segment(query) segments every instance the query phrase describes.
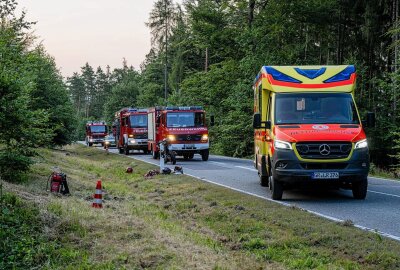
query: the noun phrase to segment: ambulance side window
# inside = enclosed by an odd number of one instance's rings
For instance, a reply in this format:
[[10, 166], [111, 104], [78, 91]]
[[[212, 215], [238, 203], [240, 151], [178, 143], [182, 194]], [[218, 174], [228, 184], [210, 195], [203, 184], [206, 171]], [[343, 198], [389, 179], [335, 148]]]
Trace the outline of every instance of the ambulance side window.
[[272, 108], [272, 97], [270, 94], [268, 104], [268, 109], [267, 120], [271, 121], [272, 120], [272, 116], [271, 114], [272, 110], [271, 106]]
[[260, 84], [258, 88], [258, 100], [259, 104], [258, 105], [259, 113], [262, 113], [262, 84]]

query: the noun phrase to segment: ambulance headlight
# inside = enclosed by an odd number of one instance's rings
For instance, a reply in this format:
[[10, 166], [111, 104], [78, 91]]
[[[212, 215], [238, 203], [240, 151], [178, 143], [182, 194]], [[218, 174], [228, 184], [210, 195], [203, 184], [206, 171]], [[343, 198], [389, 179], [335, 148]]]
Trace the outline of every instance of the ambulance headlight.
[[208, 134], [203, 134], [201, 140], [203, 141], [207, 141], [208, 139]]
[[277, 140], [274, 141], [274, 146], [276, 149], [280, 149], [291, 150], [293, 149], [291, 143], [283, 141]]
[[357, 143], [356, 141], [355, 148], [356, 149], [360, 149], [369, 147], [368, 146], [368, 144], [366, 139], [365, 139], [358, 141]]
[[132, 144], [135, 144], [136, 142], [136, 140], [130, 140], [131, 145]]

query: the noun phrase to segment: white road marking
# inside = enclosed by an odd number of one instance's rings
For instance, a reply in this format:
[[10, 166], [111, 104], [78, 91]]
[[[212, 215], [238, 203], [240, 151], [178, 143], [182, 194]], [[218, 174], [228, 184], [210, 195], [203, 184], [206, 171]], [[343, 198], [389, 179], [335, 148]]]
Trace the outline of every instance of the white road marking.
[[389, 196], [400, 198], [400, 195], [391, 194], [382, 192], [368, 190], [368, 192], [379, 194]]
[[370, 176], [368, 176], [368, 178], [373, 179], [383, 180], [386, 181], [390, 181], [398, 183], [400, 183], [400, 180], [391, 179], [378, 177]]
[[216, 165], [224, 168], [232, 169], [234, 168], [225, 163], [213, 161], [208, 161], [208, 163], [212, 163]]
[[207, 161], [210, 163], [218, 164], [219, 165], [223, 165], [227, 166], [227, 164], [225, 163], [213, 161]]
[[[290, 204], [280, 201], [273, 200], [270, 198], [246, 191], [229, 186], [216, 182], [207, 179], [202, 177], [198, 177], [187, 173], [185, 174], [199, 180], [217, 185], [226, 188], [245, 194], [259, 198], [270, 202], [279, 204], [287, 207], [291, 207], [295, 206], [300, 209], [307, 212], [326, 219], [336, 222], [343, 222], [345, 221], [328, 215], [317, 212], [309, 210], [299, 207], [296, 205]], [[393, 235], [360, 225], [354, 223], [354, 227], [358, 228], [362, 230], [378, 234], [385, 237], [398, 241], [400, 241], [400, 236]], [[128, 156], [128, 157], [142, 161], [150, 164], [155, 165], [155, 164], [146, 160], [142, 160], [136, 157], [132, 156]], [[400, 196], [378, 192], [372, 191], [368, 192], [376, 193], [398, 197]], [[119, 155], [123, 154], [113, 153]], [[219, 163], [218, 161], [214, 163]]]
[[256, 169], [248, 167], [240, 166], [235, 166], [235, 167], [248, 170], [256, 172], [258, 172]]

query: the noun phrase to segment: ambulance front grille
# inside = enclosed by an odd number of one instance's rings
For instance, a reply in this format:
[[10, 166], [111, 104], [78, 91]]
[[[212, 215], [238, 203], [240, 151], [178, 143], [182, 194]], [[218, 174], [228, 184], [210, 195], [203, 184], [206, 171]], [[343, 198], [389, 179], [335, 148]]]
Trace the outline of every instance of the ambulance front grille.
[[296, 149], [299, 154], [302, 158], [309, 159], [340, 159], [347, 158], [351, 152], [352, 146], [352, 142], [301, 142], [296, 144]]

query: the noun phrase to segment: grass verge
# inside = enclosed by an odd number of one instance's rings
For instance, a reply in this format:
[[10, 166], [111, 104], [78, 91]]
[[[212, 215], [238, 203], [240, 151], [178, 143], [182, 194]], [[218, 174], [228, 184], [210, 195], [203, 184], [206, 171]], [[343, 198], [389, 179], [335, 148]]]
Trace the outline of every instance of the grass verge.
[[[50, 249], [46, 251], [47, 255], [37, 262], [43, 268], [95, 269], [400, 269], [400, 243], [383, 238], [377, 234], [364, 232], [353, 227], [351, 222], [337, 224], [312, 215], [297, 208], [289, 208], [223, 188], [202, 182], [184, 175], [157, 176], [147, 180], [142, 176], [154, 166], [135, 160], [74, 144], [59, 151], [41, 150], [41, 158], [34, 167], [29, 181], [20, 185], [6, 184], [5, 189], [18, 195], [24, 203], [37, 209], [36, 232], [39, 245]], [[53, 196], [45, 191], [47, 178], [53, 166], [59, 166], [68, 176], [72, 196], [66, 197]], [[104, 209], [91, 209], [91, 199], [97, 179], [101, 179], [105, 193]], [[125, 174], [126, 166], [134, 167], [134, 174]], [[31, 224], [28, 218], [20, 224]]]

